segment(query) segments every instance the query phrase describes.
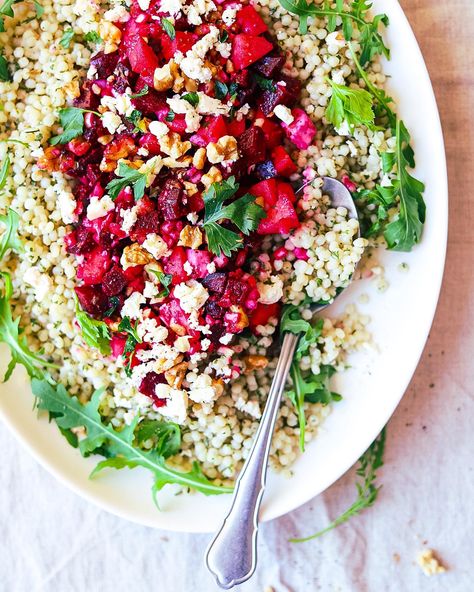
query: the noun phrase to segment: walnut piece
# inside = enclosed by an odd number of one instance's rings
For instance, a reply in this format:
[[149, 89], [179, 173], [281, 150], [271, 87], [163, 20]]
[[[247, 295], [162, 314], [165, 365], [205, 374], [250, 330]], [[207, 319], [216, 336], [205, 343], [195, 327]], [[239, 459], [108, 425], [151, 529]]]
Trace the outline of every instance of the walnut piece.
[[206, 159], [206, 149], [202, 147], [201, 146], [195, 153], [193, 157], [193, 165], [196, 169], [201, 170], [205, 167], [204, 166]]
[[112, 53], [117, 50], [122, 36], [120, 29], [112, 23], [104, 20], [99, 23], [99, 35], [104, 43], [104, 53], [107, 54]]
[[183, 355], [176, 355], [176, 358], [161, 358], [156, 361], [154, 365], [153, 370], [158, 374], [164, 373], [169, 370], [176, 365], [180, 364], [183, 359]]
[[245, 365], [245, 374], [249, 374], [253, 372], [258, 369], [264, 369], [268, 365], [269, 361], [267, 357], [260, 355], [248, 355], [243, 358]]
[[199, 227], [195, 226], [187, 225], [181, 230], [178, 245], [191, 248], [195, 250], [199, 248], [203, 242], [202, 233]]
[[163, 152], [175, 160], [178, 159], [191, 149], [191, 141], [186, 141], [182, 142], [181, 137], [178, 133], [174, 132], [170, 132], [164, 136], [159, 139], [160, 147]]
[[222, 175], [220, 171], [216, 166], [212, 166], [208, 172], [208, 173], [202, 176], [201, 181], [207, 190], [213, 183], [222, 181]]
[[172, 388], [180, 389], [186, 373], [188, 366], [187, 362], [184, 361], [175, 365], [165, 372], [165, 378], [169, 386], [174, 387]]
[[124, 270], [128, 269], [130, 267], [141, 265], [145, 265], [155, 260], [152, 255], [137, 243], [133, 243], [133, 244], [125, 247], [123, 253], [121, 257], [120, 262]]
[[210, 142], [207, 147], [207, 157], [210, 162], [214, 164], [225, 162], [231, 162], [238, 159], [238, 154], [237, 141], [235, 137], [227, 135], [220, 138], [217, 143]]
[[179, 92], [180, 88], [178, 83], [177, 86], [178, 90], [174, 88], [175, 80], [181, 78], [182, 82], [182, 85], [184, 85], [184, 79], [180, 77], [178, 65], [177, 65], [172, 58], [167, 64], [160, 68], [155, 69], [154, 76], [154, 86], [155, 90], [162, 92], [168, 90], [172, 88], [175, 92]]

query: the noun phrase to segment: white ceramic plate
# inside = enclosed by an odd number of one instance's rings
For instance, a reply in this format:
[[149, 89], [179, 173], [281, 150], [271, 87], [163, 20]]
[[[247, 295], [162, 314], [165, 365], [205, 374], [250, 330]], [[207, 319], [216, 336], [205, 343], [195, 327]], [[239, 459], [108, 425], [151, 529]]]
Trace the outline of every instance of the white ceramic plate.
[[[383, 260], [390, 289], [379, 295], [369, 281], [357, 282], [330, 311], [338, 312], [349, 302], [355, 302], [361, 293], [370, 293], [370, 302], [360, 308], [372, 317], [371, 329], [377, 348], [359, 353], [351, 359], [352, 368], [338, 378], [337, 391], [345, 396], [324, 424], [321, 434], [294, 466], [294, 476], [290, 479], [271, 474], [263, 504], [262, 519], [269, 520], [291, 511], [326, 489], [350, 467], [370, 444], [390, 417], [407, 387], [421, 355], [434, 315], [442, 278], [447, 238], [447, 174], [441, 126], [431, 83], [417, 42], [400, 6], [393, 0], [375, 0], [374, 11], [387, 13], [391, 21], [387, 36], [393, 59], [385, 67], [391, 77], [390, 92], [398, 101], [399, 110], [412, 135], [416, 151], [417, 175], [426, 183], [427, 221], [422, 243], [410, 254], [384, 253]], [[0, 414], [4, 421], [41, 464], [78, 494], [114, 514], [145, 525], [179, 531], [203, 532], [216, 530], [230, 504], [230, 496], [175, 495], [172, 489], [165, 488], [160, 498], [161, 513], [154, 506], [150, 492], [151, 476], [143, 469], [108, 471], [92, 481], [88, 477], [95, 463], [93, 458], [85, 459], [63, 439], [55, 425], [38, 419], [32, 409], [33, 402], [28, 381], [20, 369], [11, 381], [0, 386]], [[409, 272], [400, 272], [399, 265], [403, 262], [409, 263]]]

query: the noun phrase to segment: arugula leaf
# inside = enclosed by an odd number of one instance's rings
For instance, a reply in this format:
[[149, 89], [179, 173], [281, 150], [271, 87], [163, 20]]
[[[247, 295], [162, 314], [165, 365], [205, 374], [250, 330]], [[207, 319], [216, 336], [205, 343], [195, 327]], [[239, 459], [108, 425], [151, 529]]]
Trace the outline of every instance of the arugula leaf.
[[74, 107], [68, 107], [70, 108], [60, 109], [59, 114], [60, 124], [63, 129], [62, 133], [50, 139], [50, 144], [54, 145], [61, 144], [65, 144], [77, 137], [81, 136], [84, 131], [84, 113], [89, 111]]
[[40, 19], [43, 15], [45, 10], [43, 6], [36, 0], [33, 0], [33, 2], [35, 9], [36, 14], [36, 18]]
[[260, 221], [266, 214], [262, 207], [255, 203], [255, 196], [246, 194], [224, 207], [224, 202], [235, 195], [239, 187], [234, 177], [229, 177], [229, 179], [213, 184], [203, 195], [205, 205], [204, 226], [206, 233], [209, 250], [218, 256], [222, 251], [226, 256], [230, 256], [232, 251], [239, 249], [243, 241], [239, 234], [219, 225], [219, 221], [228, 220], [235, 224], [242, 233], [247, 235], [258, 227]]
[[133, 99], [139, 98], [144, 96], [149, 93], [149, 89], [148, 85], [145, 84], [144, 86], [138, 93], [134, 94], [131, 95], [130, 98]]
[[280, 333], [289, 332], [297, 334], [309, 331], [311, 327], [310, 323], [302, 318], [301, 314], [297, 306], [293, 305], [284, 305], [283, 311], [280, 322]]
[[91, 317], [84, 311], [80, 309], [78, 302], [76, 298], [76, 317], [82, 332], [82, 337], [88, 346], [98, 349], [102, 355], [111, 355], [110, 336], [110, 332], [107, 324], [103, 321], [99, 321]]
[[0, 341], [6, 344], [10, 348], [11, 356], [10, 362], [3, 380], [5, 382], [9, 379], [17, 363], [22, 364], [31, 378], [35, 377], [45, 379], [44, 367], [57, 367], [56, 365], [48, 362], [29, 349], [25, 336], [20, 335], [22, 332], [19, 326], [20, 318], [13, 319], [10, 301], [13, 291], [11, 279], [9, 274], [4, 272], [0, 272], [0, 276], [4, 279], [4, 287], [3, 294], [0, 298]]
[[20, 254], [23, 250], [23, 246], [18, 236], [18, 230], [19, 216], [15, 211], [8, 207], [6, 215], [0, 215], [0, 222], [5, 226], [5, 230], [1, 236], [0, 234], [0, 262], [9, 248]]
[[[8, 69], [8, 63], [6, 59], [3, 55], [0, 55], [0, 80], [4, 82], [10, 82], [12, 79], [11, 75]], [[0, 18], [0, 23], [2, 22]], [[1, 28], [0, 31], [1, 33]]]
[[75, 31], [71, 28], [67, 28], [64, 32], [60, 41], [59, 42], [60, 45], [65, 48], [68, 49], [75, 36]]
[[138, 170], [128, 166], [127, 164], [120, 160], [118, 171], [118, 178], [112, 180], [106, 187], [108, 194], [112, 199], [116, 199], [120, 192], [127, 186], [132, 186], [135, 199], [136, 200], [142, 199], [146, 187], [147, 175], [138, 171]]
[[88, 31], [84, 36], [84, 40], [89, 43], [95, 44], [99, 44], [103, 43], [103, 41], [99, 34], [95, 31]]
[[181, 98], [189, 103], [193, 106], [195, 107], [198, 105], [199, 101], [199, 96], [197, 92], [189, 92], [184, 94]]
[[55, 420], [60, 429], [67, 430], [77, 427], [85, 427], [86, 437], [79, 441], [79, 449], [84, 457], [96, 452], [108, 457], [99, 463], [90, 475], [94, 476], [106, 467], [119, 469], [125, 467], [132, 468], [140, 466], [150, 470], [154, 479], [152, 490], [154, 495], [167, 484], [175, 484], [201, 492], [207, 495], [229, 493], [233, 490], [228, 487], [222, 487], [214, 484], [204, 476], [198, 464], [194, 463], [191, 471], [185, 472], [173, 468], [166, 463], [164, 456], [156, 450], [144, 451], [134, 445], [134, 434], [138, 422], [138, 418], [120, 431], [116, 431], [112, 425], [104, 423], [98, 409], [102, 393], [97, 390], [89, 402], [83, 406], [76, 397], [71, 397], [62, 385], [53, 386], [46, 381], [34, 379], [32, 383], [32, 390], [37, 399], [38, 409], [48, 411], [55, 415]]
[[163, 17], [161, 19], [161, 25], [164, 31], [168, 36], [171, 40], [174, 40], [176, 36], [175, 28], [171, 21]]
[[373, 108], [373, 101], [371, 93], [364, 89], [356, 89], [334, 83], [331, 79], [327, 78], [332, 88], [332, 93], [331, 98], [326, 109], [326, 118], [336, 129], [340, 127], [345, 120], [352, 131], [356, 125], [362, 125], [375, 130], [374, 120], [375, 116]]
[[0, 191], [3, 190], [6, 184], [10, 170], [11, 166], [11, 162], [9, 156], [7, 155], [4, 162], [1, 167], [0, 170]]
[[359, 458], [359, 466], [356, 471], [356, 473], [360, 480], [356, 481], [357, 497], [354, 503], [337, 518], [326, 527], [314, 534], [303, 538], [291, 538], [290, 542], [298, 543], [312, 540], [321, 536], [329, 531], [346, 522], [352, 517], [357, 515], [374, 504], [382, 487], [376, 485], [377, 471], [383, 464], [383, 457], [385, 448], [386, 430], [385, 426], [379, 435], [364, 454]]
[[139, 423], [135, 435], [138, 446], [142, 444], [146, 441], [151, 439], [154, 443], [153, 449], [160, 455], [167, 458], [178, 453], [181, 446], [181, 430], [179, 424], [157, 420], [149, 420], [145, 419]]
[[376, 55], [383, 55], [389, 59], [390, 53], [379, 31], [382, 25], [386, 27], [390, 24], [387, 15], [383, 14], [377, 15], [370, 21], [368, 13], [373, 3], [360, 0], [354, 0], [349, 8], [345, 8], [343, 0], [337, 0], [334, 7], [331, 0], [326, 0], [322, 6], [302, 0], [279, 0], [280, 4], [290, 13], [299, 16], [300, 20], [299, 32], [303, 35], [307, 33], [307, 23], [308, 17], [327, 18], [328, 29], [331, 33], [337, 29], [338, 17], [341, 21], [344, 38], [348, 41], [356, 37], [355, 28], [359, 32], [357, 38], [361, 48], [360, 59], [361, 64], [364, 65], [371, 61]]

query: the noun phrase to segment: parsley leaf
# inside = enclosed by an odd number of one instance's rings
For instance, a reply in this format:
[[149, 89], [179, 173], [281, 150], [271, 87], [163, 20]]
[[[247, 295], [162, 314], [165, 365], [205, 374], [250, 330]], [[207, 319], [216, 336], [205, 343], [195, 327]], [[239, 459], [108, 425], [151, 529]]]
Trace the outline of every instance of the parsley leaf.
[[94, 44], [99, 44], [103, 43], [103, 41], [99, 34], [95, 31], [88, 31], [84, 36], [84, 40], [89, 43]]
[[171, 285], [173, 277], [171, 274], [167, 274], [159, 270], [149, 269], [150, 272], [154, 274], [162, 285], [163, 289], [156, 297], [161, 298], [168, 296], [170, 292], [169, 286]]
[[373, 505], [378, 497], [381, 487], [376, 485], [377, 470], [383, 466], [383, 457], [385, 448], [386, 428], [384, 428], [379, 435], [364, 454], [359, 458], [359, 467], [357, 468], [356, 473], [360, 480], [356, 482], [357, 494], [357, 498], [351, 506], [325, 528], [310, 536], [290, 539], [290, 542], [300, 543], [308, 541], [319, 537], [347, 521]]
[[179, 452], [181, 445], [181, 430], [179, 424], [157, 420], [148, 420], [146, 419], [139, 423], [135, 435], [138, 446], [148, 440], [153, 440], [154, 444], [153, 448], [157, 453], [165, 458], [175, 455]]
[[356, 125], [363, 125], [371, 129], [375, 129], [374, 122], [375, 115], [373, 108], [373, 101], [371, 93], [364, 89], [357, 89], [337, 84], [328, 78], [327, 79], [332, 88], [332, 95], [327, 107], [325, 115], [327, 119], [337, 130], [345, 120], [352, 131]]
[[50, 144], [54, 145], [61, 144], [65, 144], [74, 139], [82, 135], [84, 131], [84, 113], [89, 111], [80, 108], [72, 107], [61, 109], [59, 113], [60, 124], [63, 129], [62, 133], [50, 139]]
[[82, 337], [88, 346], [98, 349], [102, 355], [111, 355], [110, 336], [110, 332], [106, 323], [92, 318], [84, 311], [80, 309], [78, 302], [76, 298], [76, 317], [82, 332]]
[[0, 221], [5, 227], [5, 231], [0, 236], [0, 259], [1, 261], [9, 248], [19, 253], [23, 251], [23, 246], [18, 236], [18, 231], [19, 215], [12, 209], [8, 208], [6, 215], [0, 215]]
[[83, 405], [74, 397], [70, 396], [62, 385], [53, 386], [44, 380], [32, 380], [32, 390], [37, 399], [38, 409], [51, 412], [59, 428], [68, 431], [76, 427], [84, 427], [87, 435], [78, 441], [78, 447], [84, 457], [94, 453], [100, 453], [108, 458], [98, 463], [90, 477], [94, 476], [107, 467], [119, 469], [124, 467], [133, 468], [139, 466], [146, 468], [152, 473], [154, 482], [152, 489], [154, 497], [166, 484], [175, 484], [202, 492], [207, 495], [230, 493], [233, 489], [216, 485], [205, 477], [197, 463], [193, 463], [192, 469], [188, 472], [183, 472], [168, 465], [159, 450], [144, 451], [135, 445], [135, 431], [137, 427], [138, 417], [120, 431], [116, 431], [111, 424], [104, 423], [98, 410], [102, 392], [96, 391], [89, 402]]
[[56, 365], [47, 362], [37, 354], [31, 351], [28, 346], [25, 336], [21, 335], [22, 331], [19, 326], [20, 318], [13, 319], [10, 301], [13, 291], [11, 279], [9, 274], [4, 272], [0, 272], [0, 276], [4, 281], [3, 295], [0, 295], [0, 341], [6, 344], [10, 349], [11, 355], [11, 359], [4, 377], [4, 382], [9, 379], [17, 363], [22, 364], [31, 378], [45, 378], [44, 367], [57, 367]]
[[131, 95], [130, 98], [133, 99], [139, 98], [148, 94], [149, 90], [149, 89], [148, 85], [145, 84], [144, 86], [138, 93], [134, 94]]
[[75, 31], [71, 28], [65, 30], [59, 43], [62, 47], [68, 49], [75, 36]]
[[138, 320], [133, 326], [129, 317], [124, 317], [121, 321], [118, 327], [118, 330], [127, 333], [127, 338], [124, 349], [123, 354], [124, 359], [128, 360], [125, 369], [126, 374], [129, 376], [131, 375], [131, 364], [135, 353], [135, 349], [137, 344], [142, 343], [142, 340], [139, 336], [137, 330], [138, 324]]
[[171, 40], [174, 40], [176, 36], [175, 28], [171, 21], [167, 19], [162, 17], [161, 20], [161, 25], [164, 31], [168, 36]]
[[[11, 75], [8, 69], [8, 63], [6, 59], [3, 55], [0, 55], [0, 80], [4, 82], [10, 82], [12, 79]], [[1, 24], [1, 20], [0, 18], [0, 22]]]
[[223, 220], [228, 220], [237, 226], [240, 231], [246, 235], [257, 229], [259, 223], [266, 215], [262, 207], [255, 203], [255, 196], [246, 194], [224, 207], [224, 202], [235, 195], [239, 187], [233, 176], [228, 179], [219, 183], [214, 183], [203, 195], [205, 205], [204, 226], [206, 233], [209, 250], [218, 256], [223, 252], [226, 256], [230, 256], [232, 251], [238, 250], [241, 246], [243, 241], [241, 236], [237, 233], [221, 226], [219, 222]]
[[197, 92], [189, 92], [184, 94], [181, 98], [189, 103], [193, 106], [195, 107], [198, 105], [199, 101], [199, 96]]
[[112, 199], [116, 199], [120, 192], [127, 186], [132, 186], [135, 200], [139, 200], [143, 197], [146, 186], [147, 179], [147, 175], [138, 171], [137, 169], [130, 167], [122, 161], [119, 161], [118, 178], [113, 179], [106, 187], [107, 192]]

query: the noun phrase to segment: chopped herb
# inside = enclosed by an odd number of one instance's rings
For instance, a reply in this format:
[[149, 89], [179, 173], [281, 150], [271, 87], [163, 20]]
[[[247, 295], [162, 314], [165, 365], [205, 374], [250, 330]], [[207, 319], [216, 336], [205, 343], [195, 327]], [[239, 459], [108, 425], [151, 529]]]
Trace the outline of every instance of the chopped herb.
[[255, 81], [259, 87], [263, 90], [274, 92], [277, 90], [275, 82], [272, 80], [264, 77], [256, 73], [253, 73], [252, 76]]
[[221, 30], [219, 34], [219, 42], [222, 43], [226, 43], [229, 38], [228, 32], [225, 30]]
[[121, 191], [128, 186], [132, 186], [135, 200], [138, 200], [142, 198], [146, 187], [147, 175], [138, 171], [137, 169], [130, 167], [122, 161], [119, 161], [118, 178], [113, 179], [106, 187], [107, 193], [112, 199], [116, 199]]
[[120, 304], [120, 300], [119, 298], [114, 296], [110, 298], [110, 307], [104, 314], [105, 317], [110, 318], [115, 312]]
[[2, 260], [6, 252], [10, 249], [18, 253], [23, 252], [23, 246], [18, 235], [18, 231], [19, 215], [12, 209], [8, 208], [6, 215], [0, 215], [0, 221], [5, 227], [4, 233], [0, 235], [0, 260]]
[[215, 96], [217, 99], [222, 100], [226, 97], [229, 92], [228, 86], [223, 82], [216, 80], [214, 84], [214, 88]]
[[[8, 69], [8, 65], [7, 61], [3, 55], [0, 55], [0, 80], [4, 82], [10, 82], [12, 79], [11, 75]], [[1, 18], [0, 21], [1, 23]]]
[[165, 120], [168, 122], [172, 122], [175, 118], [175, 113], [170, 109], [167, 115], [166, 116]]
[[127, 120], [134, 124], [134, 126], [133, 133], [140, 132], [146, 132], [146, 127], [142, 119], [143, 117], [142, 113], [138, 110], [134, 109], [129, 116], [126, 117]]
[[122, 356], [128, 361], [125, 370], [126, 373], [129, 377], [131, 374], [131, 366], [135, 352], [136, 346], [137, 344], [142, 343], [142, 339], [139, 336], [137, 330], [138, 324], [138, 320], [133, 327], [129, 317], [124, 317], [121, 321], [118, 327], [118, 330], [127, 333], [127, 338]]
[[168, 36], [171, 40], [175, 40], [176, 34], [175, 28], [171, 21], [167, 19], [162, 17], [161, 20], [161, 25], [164, 31]]
[[60, 124], [63, 130], [61, 134], [55, 136], [50, 139], [50, 144], [54, 145], [61, 144], [65, 144], [74, 139], [82, 135], [84, 131], [84, 113], [89, 112], [95, 113], [96, 115], [100, 116], [100, 114], [92, 111], [74, 107], [68, 107], [70, 108], [60, 109], [59, 114]]
[[11, 167], [11, 162], [9, 156], [7, 155], [0, 169], [0, 191], [3, 190], [6, 184]]
[[65, 30], [59, 43], [64, 48], [68, 49], [75, 36], [75, 31], [71, 28]]
[[204, 228], [206, 232], [209, 250], [218, 256], [223, 252], [226, 256], [230, 256], [232, 251], [238, 250], [241, 246], [243, 241], [239, 234], [221, 226], [219, 222], [223, 220], [227, 220], [235, 224], [242, 233], [246, 235], [257, 229], [260, 221], [266, 214], [262, 207], [255, 203], [255, 196], [247, 193], [225, 207], [224, 202], [235, 195], [239, 187], [233, 176], [228, 179], [219, 183], [214, 183], [203, 195], [205, 205]]
[[357, 476], [361, 478], [356, 484], [357, 492], [357, 498], [351, 506], [325, 528], [310, 536], [290, 539], [290, 542], [298, 543], [308, 541], [319, 537], [347, 521], [354, 516], [358, 515], [364, 510], [372, 506], [375, 502], [382, 487], [376, 484], [377, 471], [383, 464], [383, 458], [385, 446], [386, 428], [384, 428], [379, 435], [364, 454], [359, 458], [359, 466], [356, 471]]
[[78, 302], [76, 298], [76, 317], [82, 332], [82, 336], [87, 345], [99, 350], [100, 353], [104, 355], [111, 355], [110, 336], [110, 332], [107, 324], [103, 321], [99, 321], [89, 316], [85, 311], [81, 310]]
[[95, 31], [88, 31], [84, 36], [85, 41], [92, 44], [99, 44], [103, 43], [103, 41], [99, 34]]
[[151, 272], [156, 276], [158, 280], [163, 286], [163, 290], [158, 294], [157, 298], [162, 298], [168, 296], [170, 292], [169, 287], [171, 285], [173, 277], [171, 274], [167, 274], [159, 270], [150, 269], [150, 273]]
[[107, 458], [99, 462], [91, 474], [91, 478], [107, 467], [118, 469], [126, 467], [131, 468], [141, 466], [151, 471], [154, 479], [152, 490], [155, 501], [157, 493], [167, 484], [175, 484], [201, 492], [207, 495], [230, 493], [232, 488], [215, 485], [205, 477], [197, 463], [193, 463], [192, 469], [188, 472], [183, 472], [168, 465], [163, 454], [156, 450], [144, 451], [135, 445], [135, 432], [138, 422], [138, 417], [118, 432], [111, 425], [104, 422], [98, 410], [102, 395], [102, 391], [96, 391], [89, 402], [82, 406], [76, 397], [69, 395], [63, 385], [52, 386], [45, 380], [32, 380], [32, 389], [37, 401], [37, 408], [52, 413], [55, 421], [61, 430], [71, 432], [71, 428], [82, 427], [86, 429], [86, 436], [77, 442], [80, 452], [84, 457], [97, 452]]
[[199, 96], [197, 92], [189, 92], [180, 97], [184, 100], [185, 100], [193, 106], [195, 107], [198, 105], [199, 101]]
[[332, 95], [326, 110], [326, 118], [336, 129], [340, 127], [345, 120], [351, 131], [358, 125], [362, 125], [371, 129], [375, 129], [374, 120], [375, 116], [373, 108], [373, 101], [371, 93], [364, 89], [357, 89], [337, 84], [328, 78], [327, 79], [332, 88]]
[[149, 89], [148, 85], [145, 84], [144, 86], [138, 93], [134, 94], [131, 95], [130, 98], [133, 99], [139, 98], [144, 96], [149, 93]]

